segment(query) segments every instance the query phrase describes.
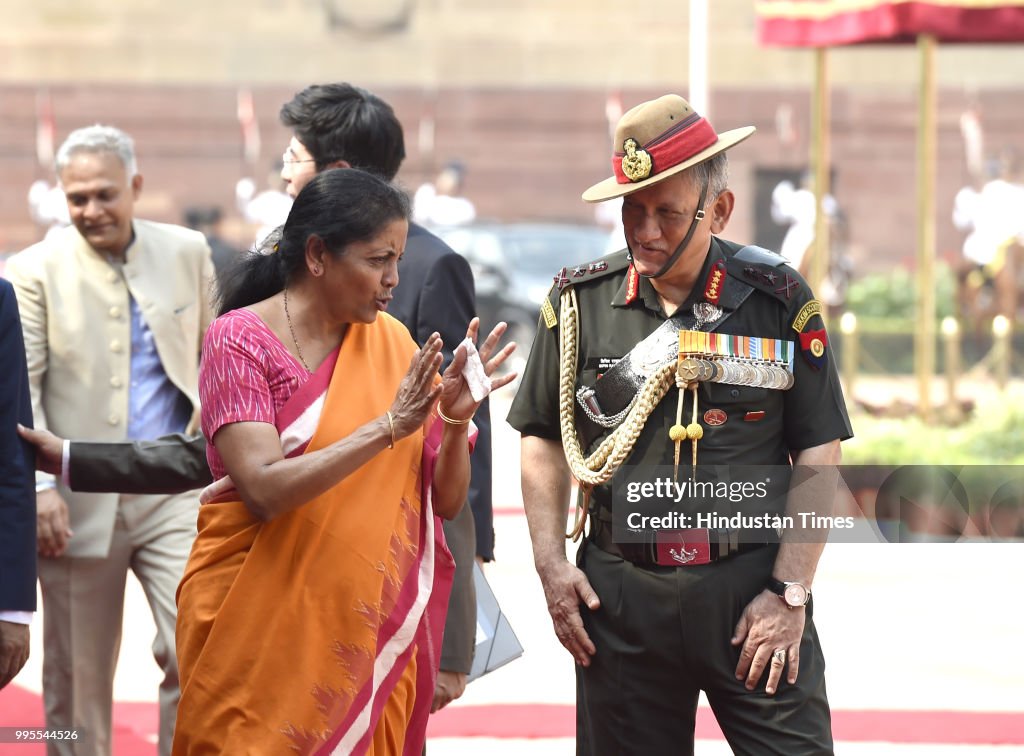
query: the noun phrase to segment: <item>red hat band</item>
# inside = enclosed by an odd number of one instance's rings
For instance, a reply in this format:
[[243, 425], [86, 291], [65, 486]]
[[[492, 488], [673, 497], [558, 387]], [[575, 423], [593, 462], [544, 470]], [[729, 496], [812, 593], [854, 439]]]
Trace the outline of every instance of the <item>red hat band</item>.
[[709, 122], [694, 111], [685, 119], [646, 144], [640, 146], [632, 137], [625, 140], [621, 152], [617, 151], [612, 155], [612, 166], [618, 184], [635, 183], [681, 163], [717, 142], [719, 137]]

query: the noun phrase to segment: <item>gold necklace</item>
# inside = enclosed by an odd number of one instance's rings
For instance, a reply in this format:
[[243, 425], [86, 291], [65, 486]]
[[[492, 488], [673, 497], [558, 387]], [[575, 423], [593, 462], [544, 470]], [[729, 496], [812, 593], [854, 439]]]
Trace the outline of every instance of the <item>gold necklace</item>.
[[298, 358], [308, 373], [312, 373], [302, 354], [301, 348], [295, 334], [288, 306], [288, 291], [286, 287], [283, 292], [284, 310], [291, 337], [296, 348]]

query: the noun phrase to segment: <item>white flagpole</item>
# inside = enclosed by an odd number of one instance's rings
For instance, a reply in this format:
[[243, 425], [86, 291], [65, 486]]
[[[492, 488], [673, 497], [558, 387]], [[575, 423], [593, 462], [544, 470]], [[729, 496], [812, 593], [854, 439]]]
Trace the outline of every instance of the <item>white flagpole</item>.
[[693, 109], [706, 118], [710, 116], [710, 106], [708, 94], [708, 50], [707, 46], [708, 34], [708, 0], [690, 0], [689, 7], [689, 102]]

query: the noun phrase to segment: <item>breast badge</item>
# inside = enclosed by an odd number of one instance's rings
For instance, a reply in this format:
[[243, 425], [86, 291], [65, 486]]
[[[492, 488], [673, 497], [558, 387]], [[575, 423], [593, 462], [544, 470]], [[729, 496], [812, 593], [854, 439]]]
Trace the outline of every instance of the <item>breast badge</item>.
[[704, 422], [709, 426], [714, 427], [723, 425], [726, 421], [728, 416], [724, 410], [716, 408], [705, 410], [703, 417]]

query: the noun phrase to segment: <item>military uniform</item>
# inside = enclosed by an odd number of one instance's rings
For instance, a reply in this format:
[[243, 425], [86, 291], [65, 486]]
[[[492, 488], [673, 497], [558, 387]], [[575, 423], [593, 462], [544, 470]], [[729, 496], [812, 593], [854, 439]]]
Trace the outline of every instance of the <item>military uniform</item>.
[[[578, 752], [588, 754], [690, 754], [698, 690], [703, 689], [736, 753], [820, 754], [831, 752], [829, 714], [824, 685], [824, 664], [808, 606], [797, 685], [782, 682], [774, 697], [763, 694], [767, 673], [750, 693], [734, 677], [740, 650], [729, 643], [743, 608], [763, 589], [773, 567], [777, 546], [754, 548], [707, 565], [676, 568], [623, 559], [607, 535], [615, 478], [591, 491], [591, 528], [577, 558], [602, 602], [598, 612], [581, 609], [586, 629], [598, 650], [589, 667], [578, 667]], [[704, 330], [790, 341], [796, 346], [792, 387], [786, 391], [721, 383], [701, 383], [698, 392], [703, 437], [699, 442], [698, 469], [705, 465], [789, 465], [791, 453], [852, 436], [838, 377], [812, 293], [800, 275], [769, 253], [748, 250], [714, 237], [703, 268], [679, 313], [687, 313], [706, 297], [705, 280], [723, 268], [722, 316]], [[625, 249], [586, 266], [559, 273], [508, 420], [523, 435], [559, 440], [559, 325], [553, 322], [560, 288], [574, 287], [580, 315], [576, 387], [590, 386], [668, 318], [650, 281], [629, 275]], [[646, 467], [673, 465], [674, 446], [668, 432], [676, 422], [678, 390], [672, 386], [648, 418], [624, 465]], [[609, 431], [593, 425], [576, 401], [575, 421], [592, 450]], [[712, 424], [703, 417], [704, 408], [719, 410]], [[685, 397], [686, 417], [691, 416], [692, 396]]]

